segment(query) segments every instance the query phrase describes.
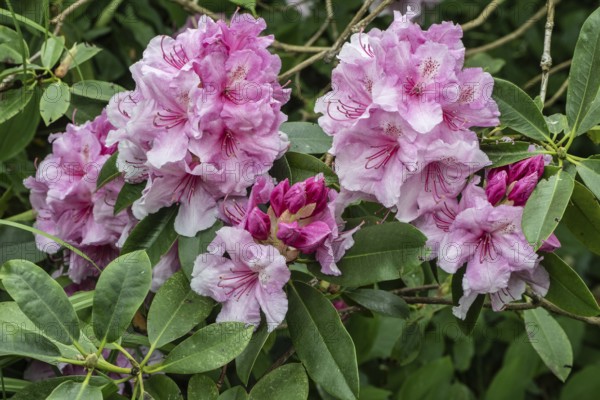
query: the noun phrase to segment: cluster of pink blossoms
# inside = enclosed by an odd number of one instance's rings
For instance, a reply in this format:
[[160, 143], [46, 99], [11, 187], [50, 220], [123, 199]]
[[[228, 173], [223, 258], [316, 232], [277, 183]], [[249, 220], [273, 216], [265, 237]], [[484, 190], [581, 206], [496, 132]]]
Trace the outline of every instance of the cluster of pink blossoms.
[[107, 139], [109, 144], [119, 143], [118, 166], [128, 182], [147, 182], [141, 198], [133, 204], [133, 213], [138, 220], [174, 203], [180, 204], [175, 222], [175, 229], [180, 235], [191, 236], [213, 225], [218, 215], [218, 201], [224, 197], [244, 195], [257, 177], [267, 172], [288, 147], [287, 136], [278, 130], [287, 117], [279, 110], [289, 97], [289, 90], [281, 87], [276, 80], [282, 61], [266, 49], [273, 41], [273, 36], [258, 36], [267, 27], [264, 21], [244, 14], [234, 16], [230, 24], [205, 17], [199, 19], [197, 29], [187, 29], [174, 38], [163, 36], [154, 38], [149, 44], [141, 60], [130, 68], [136, 84], [135, 90], [117, 95], [108, 104], [108, 117], [116, 128]]
[[208, 253], [199, 255], [195, 263], [191, 285], [196, 292], [223, 303], [223, 308], [216, 321], [240, 321], [259, 326], [261, 309], [266, 317], [268, 329], [272, 330], [284, 320], [287, 309], [287, 299], [283, 288], [291, 276], [286, 263], [296, 259], [300, 253], [314, 254], [324, 274], [341, 275], [336, 263], [353, 244], [352, 235], [358, 228], [340, 233], [344, 223], [340, 217], [340, 203], [336, 201], [337, 192], [326, 187], [324, 177], [320, 175], [292, 185], [286, 179], [275, 186], [271, 178], [260, 177], [247, 198], [229, 198], [220, 203], [221, 219], [233, 226], [221, 228], [208, 248]]
[[[355, 34], [341, 50], [338, 66], [333, 70], [332, 91], [318, 101], [315, 110], [322, 113], [318, 123], [333, 139], [332, 153], [336, 156], [336, 171], [345, 194], [349, 198], [376, 201], [393, 210], [397, 219], [404, 222], [412, 222], [428, 236], [428, 245], [441, 268], [453, 274], [466, 263], [467, 267], [462, 284], [464, 294], [454, 312], [462, 319], [478, 294], [490, 293], [494, 310], [501, 310], [505, 303], [520, 298], [527, 283], [544, 296], [549, 286], [547, 272], [539, 266], [540, 258], [526, 240], [521, 229], [522, 207], [541, 177], [544, 165], [537, 157], [511, 166], [489, 172], [487, 190], [477, 186], [480, 182], [474, 174], [491, 163], [482, 151], [472, 127], [490, 127], [498, 125], [499, 108], [492, 99], [493, 78], [479, 68], [463, 68], [465, 52], [461, 27], [448, 22], [432, 25], [426, 32], [396, 11], [394, 21], [388, 29]], [[554, 236], [548, 240], [548, 251], [559, 245]]]
[[[106, 146], [107, 133], [114, 127], [107, 121], [106, 114], [103, 113], [95, 119], [80, 126], [68, 125], [65, 133], [52, 134], [49, 139], [52, 144], [52, 152], [37, 167], [36, 176], [27, 178], [24, 182], [25, 186], [31, 190], [30, 199], [33, 208], [37, 214], [35, 228], [57, 237], [79, 249], [95, 261], [100, 267], [104, 267], [120, 254], [116, 243], [122, 241], [123, 233], [128, 231], [134, 220], [126, 209], [114, 216], [114, 206], [117, 196], [123, 185], [123, 179], [116, 179], [97, 190], [96, 186], [99, 173], [105, 162], [116, 150], [116, 146]], [[68, 274], [73, 283], [80, 284], [87, 278], [95, 276], [99, 273], [85, 260], [71, 251], [69, 258], [69, 267]], [[52, 240], [40, 235], [36, 235], [37, 247], [42, 251], [53, 255], [61, 247]]]
[[[114, 179], [97, 190], [97, 183], [99, 174], [106, 161], [116, 150], [116, 146], [106, 146], [106, 137], [114, 127], [108, 122], [105, 111], [92, 121], [79, 126], [69, 124], [65, 133], [52, 134], [49, 139], [52, 144], [53, 152], [42, 161], [37, 168], [36, 176], [27, 178], [24, 182], [25, 186], [30, 189], [30, 202], [37, 215], [35, 224], [36, 228], [57, 237], [80, 250], [94, 261], [102, 269], [119, 255], [119, 249], [137, 222], [128, 209], [114, 215], [114, 206], [124, 182], [123, 178]], [[68, 267], [68, 275], [74, 284], [66, 289], [70, 292], [92, 289], [99, 272], [87, 261], [73, 252], [69, 252]], [[176, 248], [164, 255], [153, 269], [152, 291], [156, 291], [172, 273], [180, 268]], [[60, 249], [60, 245], [45, 236], [36, 235], [36, 244], [39, 250], [49, 254], [54, 254]]]

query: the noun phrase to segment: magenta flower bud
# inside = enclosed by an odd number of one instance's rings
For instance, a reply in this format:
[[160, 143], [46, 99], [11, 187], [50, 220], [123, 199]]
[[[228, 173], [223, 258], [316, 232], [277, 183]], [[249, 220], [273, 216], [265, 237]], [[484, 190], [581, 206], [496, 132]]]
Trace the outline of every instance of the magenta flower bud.
[[315, 203], [316, 205], [315, 209], [313, 213], [315, 214], [319, 212], [324, 209], [327, 205], [329, 194], [329, 188], [326, 186], [324, 177], [321, 173], [315, 177], [307, 179], [306, 181], [306, 189], [307, 199], [306, 203], [309, 204]]
[[306, 182], [300, 182], [291, 186], [291, 187], [284, 196], [284, 202], [286, 207], [291, 214], [295, 214], [303, 207], [308, 204], [307, 197], [306, 186]]
[[305, 226], [299, 226], [298, 222], [295, 221], [291, 223], [279, 223], [277, 238], [287, 245], [298, 249], [306, 254], [312, 254], [323, 244], [326, 239], [332, 232], [329, 226], [324, 222], [320, 221], [316, 221]]
[[492, 169], [488, 174], [488, 179], [485, 191], [488, 200], [493, 206], [503, 199], [506, 193], [507, 185], [507, 172], [504, 170], [496, 169]]
[[508, 199], [512, 201], [515, 206], [524, 206], [531, 194], [535, 188], [538, 182], [538, 176], [536, 172], [532, 172], [532, 173], [512, 184], [512, 188], [509, 192]]
[[551, 234], [547, 240], [543, 241], [542, 245], [539, 249], [540, 251], [545, 252], [553, 252], [557, 249], [561, 247], [561, 244], [555, 234]]
[[520, 180], [533, 173], [535, 173], [538, 180], [542, 177], [544, 170], [544, 160], [543, 155], [537, 155], [510, 165], [508, 171], [508, 182], [511, 183]]
[[271, 227], [271, 223], [270, 218], [267, 214], [262, 211], [257, 207], [255, 207], [249, 212], [246, 224], [246, 229], [251, 233], [253, 237], [259, 240], [266, 240], [269, 236]]
[[287, 192], [290, 188], [288, 179], [284, 180], [277, 185], [275, 187], [271, 193], [270, 198], [270, 205], [278, 218], [287, 208], [284, 201], [284, 197]]

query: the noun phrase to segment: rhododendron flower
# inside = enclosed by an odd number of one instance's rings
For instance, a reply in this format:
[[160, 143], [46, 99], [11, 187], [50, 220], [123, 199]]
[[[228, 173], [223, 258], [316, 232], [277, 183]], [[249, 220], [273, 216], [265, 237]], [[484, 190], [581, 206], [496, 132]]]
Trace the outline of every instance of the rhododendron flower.
[[273, 246], [257, 244], [250, 233], [238, 227], [223, 227], [216, 233], [216, 237], [208, 247], [209, 252], [199, 255], [195, 262], [191, 282], [192, 289], [201, 295], [210, 297], [223, 304], [222, 309], [217, 317], [216, 322], [231, 321], [239, 321], [258, 326], [260, 322], [260, 310], [265, 314], [269, 332], [273, 330], [282, 322], [286, 315], [288, 303], [283, 287], [291, 276], [284, 257]]
[[[65, 133], [53, 134], [49, 139], [52, 144], [52, 154], [48, 155], [38, 166], [36, 176], [27, 178], [23, 183], [31, 190], [30, 201], [37, 214], [35, 225], [36, 228], [53, 235], [78, 248], [90, 257], [101, 267], [105, 266], [118, 255], [117, 243], [132, 219], [128, 211], [123, 211], [115, 216], [113, 206], [123, 183], [122, 179], [113, 180], [99, 189], [96, 189], [98, 175], [103, 165], [115, 150], [115, 146], [107, 146], [105, 142], [108, 132], [113, 127], [107, 121], [106, 114], [103, 113], [94, 120], [79, 126], [69, 124]], [[98, 272], [86, 261], [74, 253], [70, 252], [69, 259], [69, 276], [75, 283], [79, 283], [89, 276], [95, 276]], [[36, 243], [39, 250], [52, 254], [60, 248], [54, 241], [36, 234]]]
[[130, 67], [136, 86], [135, 91], [117, 94], [108, 105], [108, 114], [116, 129], [110, 134], [109, 143], [119, 143], [118, 165], [128, 182], [148, 181], [143, 196], [133, 207], [136, 217], [140, 218], [176, 203], [181, 205], [174, 229], [180, 234], [190, 237], [214, 224], [217, 213], [217, 201], [225, 197], [243, 195], [259, 176], [267, 172], [289, 145], [286, 135], [278, 129], [287, 118], [280, 108], [289, 99], [290, 91], [282, 88], [276, 79], [282, 64], [279, 58], [266, 49], [273, 41], [273, 36], [258, 36], [266, 27], [265, 21], [246, 15], [234, 15], [229, 25], [221, 20], [216, 22], [207, 17], [199, 18], [197, 29], [186, 29], [174, 38], [163, 36], [152, 39], [141, 60]]
[[[538, 294], [545, 295], [549, 286], [549, 278], [547, 272], [539, 264], [541, 259], [527, 241], [521, 230], [522, 207], [507, 205], [494, 206], [488, 202], [483, 189], [475, 186], [476, 180], [464, 191], [459, 204], [451, 203], [429, 216], [422, 218], [417, 225], [430, 236], [428, 245], [437, 247], [437, 264], [448, 273], [454, 273], [466, 263], [466, 270], [462, 283], [463, 295], [454, 311], [456, 316], [464, 319], [469, 308], [478, 294], [490, 294], [493, 310], [501, 311], [506, 303], [519, 299], [525, 290], [525, 284], [529, 283]], [[440, 240], [437, 244], [431, 240]]]
[[458, 196], [470, 176], [490, 163], [486, 155], [480, 150], [477, 136], [469, 129], [475, 126], [494, 126], [498, 124], [499, 109], [491, 97], [493, 78], [478, 68], [463, 69], [465, 49], [461, 41], [462, 33], [460, 26], [447, 22], [432, 25], [426, 32], [418, 25], [410, 22], [411, 17], [395, 13], [394, 21], [386, 31], [374, 29], [369, 32], [356, 34], [343, 47], [338, 57], [340, 62], [332, 74], [332, 91], [317, 101], [315, 111], [322, 113], [319, 123], [326, 133], [334, 136], [331, 152], [336, 156], [336, 168], [342, 188], [358, 195], [364, 200], [373, 199], [396, 212], [396, 218], [408, 223]]
[[[314, 254], [321, 265], [321, 271], [326, 274], [335, 275], [342, 274], [336, 265], [347, 249], [353, 245], [352, 235], [358, 228], [345, 232], [339, 232], [344, 223], [339, 216], [342, 204], [336, 200], [337, 192], [325, 186], [325, 177], [321, 174], [291, 185], [287, 179], [274, 186], [270, 178], [260, 177], [252, 190], [248, 199], [229, 198], [222, 203], [222, 218], [227, 222], [249, 231], [256, 240], [274, 246], [290, 261], [296, 259], [299, 251], [308, 254]], [[269, 207], [265, 213], [260, 206], [266, 207], [269, 202]]]

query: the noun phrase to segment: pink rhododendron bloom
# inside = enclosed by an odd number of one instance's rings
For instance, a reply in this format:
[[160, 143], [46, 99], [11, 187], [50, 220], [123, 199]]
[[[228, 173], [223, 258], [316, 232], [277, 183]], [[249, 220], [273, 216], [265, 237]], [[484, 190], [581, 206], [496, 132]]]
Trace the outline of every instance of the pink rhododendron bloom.
[[265, 20], [236, 14], [229, 24], [204, 17], [198, 19], [197, 28], [184, 30], [174, 38], [163, 36], [152, 39], [141, 60], [130, 67], [137, 86], [134, 91], [116, 95], [108, 105], [108, 115], [116, 128], [108, 138], [109, 143], [119, 143], [118, 165], [128, 182], [148, 181], [143, 196], [133, 206], [135, 217], [141, 218], [171, 204], [181, 205], [174, 228], [180, 235], [191, 236], [213, 224], [218, 213], [218, 200], [228, 196], [242, 196], [258, 177], [265, 174], [290, 145], [286, 136], [278, 128], [287, 118], [280, 108], [289, 99], [290, 91], [282, 88], [276, 79], [282, 64], [279, 58], [266, 49], [273, 41], [273, 36], [258, 36], [266, 27]]
[[331, 152], [336, 156], [336, 168], [342, 188], [366, 200], [373, 199], [396, 212], [396, 218], [407, 223], [428, 212], [439, 208], [445, 201], [456, 198], [463, 189], [470, 176], [491, 163], [480, 149], [478, 137], [469, 129], [476, 126], [494, 126], [498, 124], [499, 109], [491, 97], [493, 78], [478, 68], [463, 69], [465, 50], [461, 40], [462, 32], [460, 26], [447, 22], [432, 25], [427, 31], [410, 21], [411, 17], [395, 13], [394, 21], [386, 31], [375, 29], [368, 32], [355, 34], [343, 47], [338, 57], [340, 62], [332, 74], [332, 91], [317, 101], [315, 111], [322, 113], [319, 123], [326, 133], [334, 136]]
[[[229, 223], [240, 227], [251, 233], [255, 240], [275, 247], [290, 261], [296, 259], [299, 251], [306, 254], [314, 254], [321, 267], [322, 273], [339, 276], [341, 272], [336, 265], [347, 249], [353, 245], [352, 235], [358, 228], [341, 233], [344, 223], [340, 216], [344, 204], [336, 200], [338, 193], [326, 186], [324, 176], [321, 174], [291, 185], [287, 179], [275, 186], [269, 177], [260, 177], [247, 198], [231, 198], [224, 201], [221, 206], [221, 218]], [[267, 202], [269, 206], [265, 213], [259, 206], [266, 207]]]
[[540, 295], [545, 295], [549, 286], [549, 278], [547, 272], [539, 264], [541, 259], [527, 241], [521, 230], [522, 207], [507, 205], [494, 206], [488, 202], [483, 189], [474, 185], [477, 179], [463, 193], [460, 203], [446, 203], [445, 207], [421, 219], [417, 224], [429, 237], [428, 245], [436, 248], [437, 264], [447, 272], [454, 273], [466, 263], [466, 270], [462, 283], [463, 295], [454, 311], [456, 316], [464, 319], [469, 308], [478, 294], [490, 294], [493, 310], [501, 311], [506, 303], [519, 299], [525, 291], [525, 285], [529, 284]]
[[[69, 124], [65, 133], [54, 134], [50, 136], [53, 152], [39, 164], [35, 177], [26, 178], [24, 185], [31, 190], [30, 201], [37, 214], [35, 225], [36, 228], [53, 235], [80, 249], [102, 267], [106, 265], [118, 255], [117, 243], [132, 219], [128, 211], [123, 211], [115, 216], [113, 206], [123, 183], [123, 179], [116, 179], [106, 184], [101, 189], [96, 189], [98, 174], [106, 161], [115, 150], [115, 146], [107, 146], [105, 140], [112, 125], [107, 121], [106, 114], [104, 112], [94, 120], [79, 126]], [[87, 277], [99, 274], [89, 263], [74, 253], [69, 252], [69, 276], [76, 283], [80, 283]], [[36, 242], [39, 249], [50, 254], [55, 253], [61, 247], [55, 242], [40, 235], [36, 235]]]
[[192, 289], [201, 295], [210, 297], [223, 304], [222, 309], [217, 318], [217, 322], [230, 321], [239, 321], [258, 326], [260, 322], [260, 311], [264, 313], [269, 331], [274, 330], [283, 320], [287, 311], [287, 298], [283, 288], [291, 276], [285, 259], [274, 246], [257, 244], [249, 232], [238, 227], [222, 227], [208, 248], [210, 252], [199, 255], [195, 262], [191, 284]]

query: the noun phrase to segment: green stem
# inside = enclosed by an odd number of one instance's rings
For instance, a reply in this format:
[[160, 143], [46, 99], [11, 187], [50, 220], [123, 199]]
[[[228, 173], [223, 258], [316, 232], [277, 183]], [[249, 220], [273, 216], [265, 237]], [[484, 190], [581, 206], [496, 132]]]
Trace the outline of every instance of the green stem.
[[141, 373], [139, 374], [138, 375], [138, 380], [140, 388], [140, 391], [139, 400], [144, 400], [144, 393], [145, 393], [144, 389], [143, 378]]
[[93, 370], [89, 370], [86, 376], [86, 377], [82, 383], [81, 387], [78, 394], [77, 393], [76, 400], [82, 399], [81, 398], [81, 397], [91, 378], [91, 376], [93, 372]]
[[15, 27], [19, 35], [20, 39], [19, 41], [23, 63], [23, 71], [26, 76], [27, 74], [27, 55], [25, 50], [24, 37], [21, 30], [19, 22], [16, 17], [15, 13], [10, 0], [5, 0], [15, 25]]
[[577, 131], [573, 130], [569, 133], [568, 138], [568, 140], [565, 146], [564, 145], [565, 151], [568, 151], [576, 136], [576, 132]]
[[78, 341], [74, 340], [73, 343], [74, 347], [82, 354], [80, 355], [87, 356], [88, 353], [83, 348]]
[[19, 222], [24, 222], [31, 221], [35, 219], [35, 212], [32, 210], [28, 210], [26, 211], [21, 213], [7, 218], [5, 219], [6, 221]]
[[140, 368], [143, 368], [149, 360], [151, 356], [156, 348], [156, 342], [155, 342], [151, 344], [151, 346], [148, 351], [147, 354], [139, 365]]
[[133, 369], [129, 368], [124, 368], [111, 364], [106, 361], [99, 359], [98, 362], [97, 367], [105, 371], [112, 372], [120, 374], [126, 374], [130, 375]]
[[161, 371], [163, 367], [162, 363], [158, 363], [156, 364], [150, 365], [141, 369], [145, 373], [150, 374], [155, 373]]
[[137, 367], [139, 367], [139, 365], [137, 361], [127, 350], [118, 344], [114, 342], [113, 346], [118, 350], [131, 362], [132, 366]]
[[57, 360], [60, 362], [64, 363], [68, 363], [74, 365], [81, 366], [85, 366], [86, 364], [86, 362], [85, 361], [69, 359], [67, 358], [59, 357]]

